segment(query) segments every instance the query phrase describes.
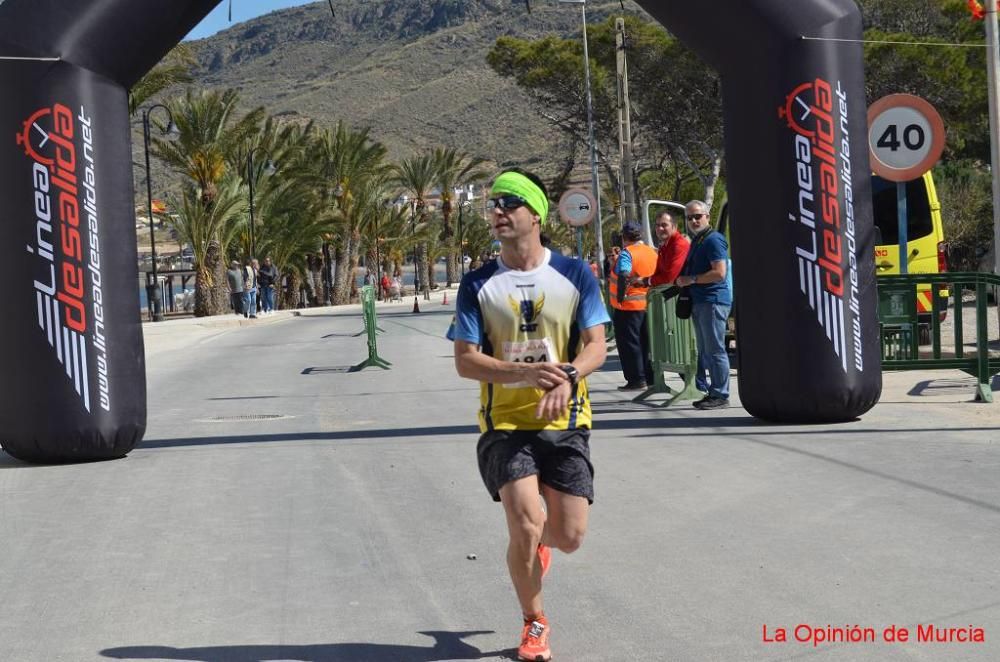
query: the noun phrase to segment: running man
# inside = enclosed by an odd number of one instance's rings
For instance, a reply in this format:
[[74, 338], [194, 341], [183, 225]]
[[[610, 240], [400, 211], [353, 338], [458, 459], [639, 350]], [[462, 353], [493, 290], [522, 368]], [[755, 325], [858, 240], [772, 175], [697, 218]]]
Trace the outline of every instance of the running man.
[[551, 564], [551, 547], [570, 554], [579, 548], [587, 528], [589, 507], [593, 500], [593, 471], [589, 449], [591, 410], [585, 377], [603, 364], [606, 354], [604, 324], [609, 321], [596, 281], [585, 262], [555, 254], [542, 245], [540, 235], [549, 207], [545, 186], [537, 176], [518, 169], [502, 172], [493, 183], [490, 222], [501, 247], [499, 258], [464, 276], [457, 298], [456, 322], [448, 337], [454, 341], [458, 375], [481, 382], [480, 437], [477, 448], [480, 473], [490, 496], [504, 506], [509, 535], [507, 564], [524, 619], [518, 658], [530, 662], [549, 661], [549, 622], [543, 610], [542, 579]]

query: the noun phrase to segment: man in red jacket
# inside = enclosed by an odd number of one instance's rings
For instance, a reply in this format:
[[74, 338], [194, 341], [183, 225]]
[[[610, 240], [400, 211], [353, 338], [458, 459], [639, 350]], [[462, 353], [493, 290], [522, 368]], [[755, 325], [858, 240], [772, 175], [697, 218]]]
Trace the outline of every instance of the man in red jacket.
[[655, 218], [655, 231], [660, 243], [655, 273], [649, 279], [649, 285], [654, 286], [673, 283], [683, 268], [690, 246], [690, 240], [677, 230], [676, 222], [668, 211], [661, 211]]

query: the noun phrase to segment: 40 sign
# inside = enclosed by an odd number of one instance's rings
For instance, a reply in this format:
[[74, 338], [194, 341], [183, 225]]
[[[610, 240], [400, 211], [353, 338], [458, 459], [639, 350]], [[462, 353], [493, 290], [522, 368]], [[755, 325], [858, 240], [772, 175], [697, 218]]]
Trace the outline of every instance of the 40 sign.
[[871, 105], [868, 112], [870, 158], [872, 170], [883, 179], [896, 182], [904, 182], [916, 179], [932, 168], [940, 158], [945, 144], [945, 131], [943, 121], [934, 107], [926, 101], [916, 96], [905, 94], [894, 94], [882, 98]]

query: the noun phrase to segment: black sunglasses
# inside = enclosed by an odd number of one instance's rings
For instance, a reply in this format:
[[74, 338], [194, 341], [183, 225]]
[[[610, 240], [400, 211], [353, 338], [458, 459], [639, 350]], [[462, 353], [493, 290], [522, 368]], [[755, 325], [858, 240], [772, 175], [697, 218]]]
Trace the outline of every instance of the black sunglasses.
[[522, 198], [515, 195], [507, 195], [487, 200], [487, 208], [491, 210], [496, 209], [508, 211], [514, 210], [526, 205], [528, 203]]
[[707, 216], [707, 214], [703, 213], [699, 213], [695, 214], [690, 214], [686, 215], [686, 219], [689, 220], [699, 220], [703, 217]]

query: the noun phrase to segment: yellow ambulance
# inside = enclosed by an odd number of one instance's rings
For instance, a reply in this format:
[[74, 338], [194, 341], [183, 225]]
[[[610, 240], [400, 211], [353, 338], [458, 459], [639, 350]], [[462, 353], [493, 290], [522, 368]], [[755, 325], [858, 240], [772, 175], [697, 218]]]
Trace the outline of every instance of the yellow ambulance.
[[[907, 270], [909, 274], [931, 273], [943, 273], [948, 271], [947, 259], [940, 205], [931, 170], [919, 178], [906, 183], [907, 223]], [[873, 212], [876, 236], [875, 258], [876, 274], [881, 275], [894, 275], [900, 273], [899, 266], [900, 255], [897, 208], [897, 184], [872, 175]], [[930, 285], [918, 286], [917, 307], [922, 325], [921, 336], [927, 338], [932, 306]], [[940, 321], [944, 320], [947, 313], [948, 290], [939, 290]]]

